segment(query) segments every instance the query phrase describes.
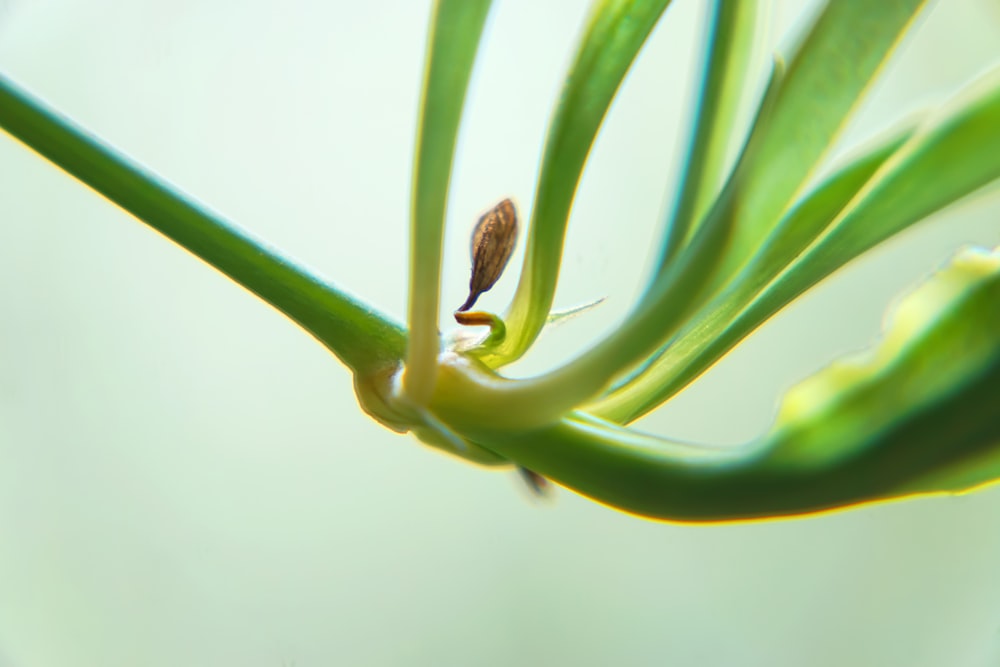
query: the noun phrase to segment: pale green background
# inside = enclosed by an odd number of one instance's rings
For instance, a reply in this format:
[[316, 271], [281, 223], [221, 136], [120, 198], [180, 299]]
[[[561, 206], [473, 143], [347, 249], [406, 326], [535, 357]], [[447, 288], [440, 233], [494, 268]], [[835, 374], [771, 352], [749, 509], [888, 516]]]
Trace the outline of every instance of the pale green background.
[[[791, 521], [699, 527], [642, 522], [561, 490], [554, 504], [532, 502], [512, 475], [474, 469], [379, 427], [357, 408], [348, 373], [317, 344], [260, 301], [5, 137], [0, 137], [0, 666], [625, 665], [1000, 665], [1000, 490], [892, 504]], [[0, 70], [197, 197], [397, 317], [405, 313], [406, 227], [413, 130], [429, 3], [0, 0]], [[551, 334], [518, 370], [529, 374], [593, 341], [622, 315], [647, 269], [665, 185], [675, 179], [699, 1], [677, 0], [624, 88], [592, 157], [573, 216], [557, 303], [564, 307], [608, 295], [603, 307]], [[782, 315], [643, 427], [708, 442], [742, 442], [767, 427], [783, 390], [837, 356], [873, 341], [888, 301], [966, 242], [1000, 244], [1000, 196], [993, 194], [936, 217], [859, 262]], [[500, 0], [473, 85], [454, 181], [444, 292], [448, 307], [464, 299], [468, 232], [477, 214], [505, 195], [529, 209], [544, 126], [584, 13], [582, 1]], [[1000, 10], [992, 0], [944, 0], [925, 17], [848, 135], [860, 141], [903, 113], [942, 99], [1000, 57]], [[779, 38], [800, 20], [798, 2], [787, 0], [772, 28]], [[511, 274], [482, 303], [501, 310], [516, 279]]]

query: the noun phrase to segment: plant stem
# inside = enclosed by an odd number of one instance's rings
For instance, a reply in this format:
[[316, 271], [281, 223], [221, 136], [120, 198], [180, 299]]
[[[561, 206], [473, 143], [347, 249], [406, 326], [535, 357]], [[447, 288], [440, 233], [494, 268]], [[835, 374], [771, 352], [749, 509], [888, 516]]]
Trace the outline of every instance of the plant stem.
[[549, 128], [539, 176], [520, 278], [512, 303], [505, 317], [507, 335], [497, 347], [486, 346], [477, 356], [490, 367], [497, 368], [517, 360], [528, 350], [543, 328], [551, 310], [559, 274], [564, 240], [573, 199], [589, 154], [609, 107], [634, 60], [672, 0], [597, 0], [593, 5], [588, 23], [569, 71]]
[[709, 9], [709, 32], [698, 97], [692, 115], [694, 119], [691, 138], [681, 172], [681, 185], [653, 280], [664, 273], [668, 264], [690, 239], [725, 180], [728, 151], [741, 135], [736, 123], [736, 111], [750, 81], [747, 73], [754, 59], [753, 52], [760, 39], [759, 3], [755, 0], [732, 2], [716, 0]]
[[366, 372], [401, 358], [406, 342], [405, 332], [396, 324], [227, 221], [52, 110], [8, 80], [0, 76], [0, 126], [24, 144], [277, 308], [324, 344], [354, 371]]
[[438, 329], [443, 231], [451, 170], [465, 95], [485, 19], [492, 0], [439, 0], [435, 6], [428, 38], [428, 49], [415, 153], [411, 216], [409, 303], [408, 322], [410, 335], [403, 384], [406, 397], [419, 407], [427, 404], [435, 387], [440, 338]]

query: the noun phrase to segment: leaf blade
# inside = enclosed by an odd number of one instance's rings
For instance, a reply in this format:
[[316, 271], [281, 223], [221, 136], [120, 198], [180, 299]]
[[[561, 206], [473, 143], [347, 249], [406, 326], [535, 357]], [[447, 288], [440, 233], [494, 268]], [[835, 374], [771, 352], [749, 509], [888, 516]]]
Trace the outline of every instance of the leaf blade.
[[[772, 271], [762, 274], [756, 272], [777, 243], [783, 243], [786, 229], [798, 234], [812, 226], [800, 218], [801, 209], [791, 210], [758, 257], [691, 322], [686, 331], [626, 388], [596, 402], [592, 408], [607, 418], [627, 421], [644, 414], [691, 382], [750, 332], [802, 293], [853, 259], [931, 214], [1000, 178], [1000, 72], [999, 68], [987, 74], [935, 113], [928, 116], [891, 155], [880, 161], [868, 180], [853, 193], [845, 191], [851, 198], [808, 247], [795, 256], [785, 253], [789, 265], [779, 277]], [[890, 145], [885, 143], [843, 171], [855, 169]], [[757, 289], [763, 275], [770, 281], [763, 289]], [[808, 198], [798, 206], [808, 206]], [[720, 309], [712, 316], [711, 308]]]
[[499, 347], [480, 350], [478, 356], [489, 366], [498, 367], [516, 360], [528, 349], [543, 327], [552, 305], [558, 275], [565, 232], [573, 199], [592, 145], [616, 93], [633, 62], [670, 0], [601, 0], [595, 6], [570, 69], [548, 131], [520, 278], [513, 301], [505, 317], [508, 334]]
[[721, 280], [728, 278], [745, 263], [805, 186], [878, 73], [927, 0], [891, 0], [878, 3], [828, 2], [801, 41], [781, 73], [779, 83], [770, 90], [760, 105], [768, 112], [759, 116], [734, 179], [737, 187], [737, 214], [741, 222], [735, 229], [734, 238], [722, 261]]
[[587, 410], [612, 421], [627, 422], [642, 416], [662, 403], [693, 380], [760, 324], [740, 317], [742, 310], [831, 224], [886, 160], [890, 158], [914, 131], [914, 127], [907, 127], [881, 140], [822, 182], [787, 214], [749, 264], [721, 291], [717, 293], [692, 316], [683, 329], [641, 367], [619, 382], [608, 394], [589, 406]]
[[450, 177], [466, 91], [491, 0], [437, 0], [431, 20], [415, 151], [411, 205], [410, 236], [410, 271], [408, 312], [409, 338], [403, 384], [406, 396], [417, 405], [425, 405], [431, 396], [436, 379], [437, 357], [440, 347], [438, 328], [440, 298], [443, 233]]
[[691, 238], [725, 180], [727, 155], [736, 138], [734, 130], [738, 106], [750, 83], [747, 74], [754, 59], [752, 53], [757, 42], [756, 29], [761, 21], [760, 6], [757, 0], [734, 2], [716, 0], [710, 6], [709, 29], [701, 87], [692, 111], [693, 123], [691, 139], [683, 165], [678, 200], [671, 215], [653, 278], [663, 273], [667, 265]]

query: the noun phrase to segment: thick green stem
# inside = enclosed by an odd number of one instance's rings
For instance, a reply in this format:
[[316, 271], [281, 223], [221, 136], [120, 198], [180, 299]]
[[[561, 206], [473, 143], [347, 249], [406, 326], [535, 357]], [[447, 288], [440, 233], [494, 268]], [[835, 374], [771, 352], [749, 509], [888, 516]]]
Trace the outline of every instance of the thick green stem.
[[606, 389], [617, 375], [652, 353], [679, 328], [688, 314], [703, 301], [705, 288], [713, 276], [711, 258], [723, 253], [734, 222], [732, 209], [733, 195], [727, 190], [721, 195], [687, 251], [681, 254], [662, 280], [655, 284], [652, 291], [630, 314], [623, 325], [575, 359], [547, 373], [525, 380], [511, 381], [498, 376], [481, 363], [456, 355], [442, 359], [438, 384], [432, 406], [442, 418], [460, 430], [480, 427], [517, 430], [533, 428], [557, 421], [563, 414]]
[[468, 434], [477, 442], [512, 461], [606, 504], [645, 516], [676, 521], [721, 521], [795, 515], [915, 494], [959, 491], [995, 481], [1000, 471], [1000, 342], [995, 333], [1000, 329], [1000, 253], [974, 249], [961, 252], [952, 263], [900, 302], [878, 347], [837, 362], [791, 390], [785, 397], [770, 433], [745, 446], [720, 448], [691, 445], [655, 437], [577, 412], [537, 431], [517, 433], [482, 430]]

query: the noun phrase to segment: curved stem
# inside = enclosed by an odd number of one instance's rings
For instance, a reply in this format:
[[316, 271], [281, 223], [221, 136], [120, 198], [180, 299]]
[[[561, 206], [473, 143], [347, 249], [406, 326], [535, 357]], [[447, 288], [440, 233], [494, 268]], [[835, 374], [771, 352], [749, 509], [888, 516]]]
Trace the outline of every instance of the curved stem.
[[565, 83], [547, 135], [520, 278], [512, 303], [505, 317], [508, 336], [496, 347], [487, 346], [475, 354], [487, 365], [496, 368], [517, 360], [529, 349], [545, 324], [553, 303], [560, 267], [564, 238], [573, 201], [588, 156], [604, 118], [625, 75], [671, 0], [601, 0], [596, 2]]
[[1000, 250], [966, 249], [947, 266], [897, 304], [879, 346], [841, 360], [792, 388], [784, 397], [773, 428], [764, 436], [739, 447], [705, 447], [663, 439], [577, 412], [541, 429], [525, 433], [482, 430], [468, 434], [475, 442], [554, 481], [621, 510], [670, 521], [722, 521], [796, 515], [918, 494], [963, 491], [998, 480], [1000, 469], [1000, 367], [1000, 308]]
[[432, 405], [440, 416], [460, 429], [497, 428], [516, 430], [535, 428], [555, 421], [580, 403], [591, 399], [607, 388], [614, 378], [658, 349], [664, 340], [677, 331], [686, 317], [704, 300], [705, 288], [714, 276], [711, 258], [723, 253], [734, 225], [732, 188], [727, 188], [716, 202], [705, 225], [700, 228], [689, 248], [654, 286], [650, 294], [633, 309], [625, 324], [573, 360], [544, 374], [529, 379], [513, 381], [497, 376], [485, 364], [456, 355], [442, 358], [439, 380]]

